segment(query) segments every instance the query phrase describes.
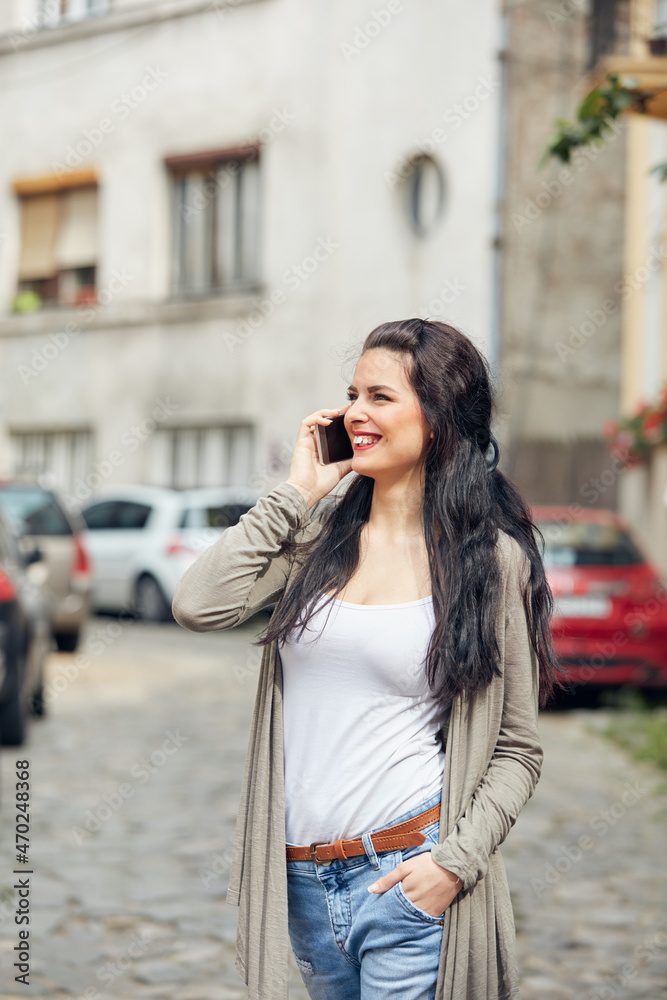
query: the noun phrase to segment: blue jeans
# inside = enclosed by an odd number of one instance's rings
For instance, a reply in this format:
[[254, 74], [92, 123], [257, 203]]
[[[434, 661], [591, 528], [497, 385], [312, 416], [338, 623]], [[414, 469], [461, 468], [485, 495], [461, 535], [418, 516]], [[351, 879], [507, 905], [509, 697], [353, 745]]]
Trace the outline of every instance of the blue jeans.
[[426, 838], [423, 844], [409, 848], [376, 853], [368, 834], [406, 820], [439, 803], [441, 791], [415, 808], [361, 835], [367, 853], [344, 860], [336, 859], [325, 865], [308, 860], [287, 861], [289, 936], [296, 963], [311, 1000], [434, 1000], [443, 933], [443, 916], [434, 916], [416, 906], [406, 895], [400, 881], [381, 894], [368, 893], [368, 887], [403, 861], [430, 849], [439, 839], [439, 819], [421, 829]]

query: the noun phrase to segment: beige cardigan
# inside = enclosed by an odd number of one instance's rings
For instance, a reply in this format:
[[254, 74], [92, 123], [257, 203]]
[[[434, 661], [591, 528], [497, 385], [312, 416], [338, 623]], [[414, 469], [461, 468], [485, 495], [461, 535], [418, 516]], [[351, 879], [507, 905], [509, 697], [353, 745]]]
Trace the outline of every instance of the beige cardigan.
[[[519, 544], [501, 531], [498, 544], [501, 578], [497, 628], [502, 674], [474, 696], [458, 695], [454, 700], [442, 735], [446, 742], [439, 843], [430, 850], [435, 861], [462, 878], [464, 886], [445, 913], [436, 1000], [514, 1000], [519, 997], [515, 926], [506, 873], [498, 845], [503, 842], [540, 778], [543, 752], [538, 735], [538, 659], [529, 639], [519, 586], [528, 582], [529, 562]], [[239, 907], [235, 965], [253, 1000], [287, 1000], [289, 950], [285, 840], [282, 704], [282, 669], [276, 641], [264, 647], [240, 798], [227, 901]], [[194, 562], [179, 581], [173, 601], [173, 615], [183, 627], [200, 632], [235, 627], [266, 606], [278, 602], [299, 569], [300, 559], [280, 552], [281, 542], [290, 535], [298, 540], [309, 538], [321, 528], [320, 516], [330, 502], [326, 497], [311, 509], [295, 486], [283, 481], [262, 498]]]

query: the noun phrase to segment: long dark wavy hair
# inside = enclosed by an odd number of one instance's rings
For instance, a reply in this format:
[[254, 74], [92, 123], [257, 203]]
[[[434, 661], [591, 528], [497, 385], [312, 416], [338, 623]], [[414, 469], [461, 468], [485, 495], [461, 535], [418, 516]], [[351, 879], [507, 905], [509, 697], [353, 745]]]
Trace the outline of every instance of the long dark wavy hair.
[[[456, 328], [441, 322], [414, 319], [380, 324], [365, 338], [361, 354], [376, 347], [395, 353], [406, 362], [406, 374], [433, 434], [425, 458], [421, 516], [430, 569], [435, 626], [424, 663], [429, 686], [437, 701], [446, 707], [460, 691], [475, 692], [501, 674], [496, 633], [496, 612], [500, 582], [496, 545], [500, 529], [521, 544], [530, 561], [530, 578], [522, 596], [530, 638], [539, 658], [539, 705], [544, 708], [557, 687], [563, 687], [549, 623], [554, 603], [535, 535], [544, 541], [517, 489], [500, 470], [488, 471], [485, 455], [489, 447], [494, 396], [487, 362], [470, 340]], [[360, 532], [370, 515], [374, 478], [357, 474], [345, 491], [331, 497], [331, 506], [322, 513], [322, 530], [308, 542], [295, 542], [293, 535], [283, 543], [283, 549], [305, 560], [262, 637], [252, 644], [262, 646], [276, 640], [283, 642], [299, 627], [301, 636], [323, 591], [334, 589], [328, 603], [343, 590], [358, 566]]]

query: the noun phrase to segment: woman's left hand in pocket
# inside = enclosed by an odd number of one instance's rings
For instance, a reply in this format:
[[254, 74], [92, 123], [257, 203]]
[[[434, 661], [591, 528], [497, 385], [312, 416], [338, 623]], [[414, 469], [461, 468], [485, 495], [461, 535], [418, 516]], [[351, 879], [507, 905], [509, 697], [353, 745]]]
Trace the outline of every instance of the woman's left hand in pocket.
[[379, 894], [386, 891], [401, 880], [404, 893], [417, 907], [434, 916], [441, 916], [450, 905], [463, 886], [460, 878], [434, 861], [429, 850], [404, 861], [375, 882], [368, 890]]

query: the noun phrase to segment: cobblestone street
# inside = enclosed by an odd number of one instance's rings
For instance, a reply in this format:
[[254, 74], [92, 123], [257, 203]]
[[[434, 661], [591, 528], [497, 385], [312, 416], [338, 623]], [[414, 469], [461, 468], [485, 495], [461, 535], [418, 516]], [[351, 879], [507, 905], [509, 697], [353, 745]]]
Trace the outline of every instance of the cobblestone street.
[[[224, 900], [260, 653], [249, 644], [265, 618], [226, 633], [192, 634], [172, 623], [159, 626], [99, 617], [91, 619], [80, 651], [91, 653], [91, 665], [80, 671], [75, 666], [76, 654], [51, 654], [48, 678], [53, 694], [44, 719], [33, 721], [27, 746], [2, 750], [0, 855], [2, 998], [44, 996], [97, 1000], [118, 996], [130, 1000], [221, 1000], [248, 996], [233, 963], [237, 911]], [[546, 755], [541, 781], [502, 849], [514, 901], [522, 976], [522, 1000], [667, 997], [667, 797], [662, 776], [649, 765], [630, 763], [624, 753], [585, 727], [598, 724], [608, 713], [580, 711], [541, 715], [540, 728]], [[31, 987], [14, 984], [12, 966], [17, 929], [13, 922], [13, 772], [16, 759], [31, 761]], [[290, 957], [291, 999], [307, 1000], [294, 959]]]

